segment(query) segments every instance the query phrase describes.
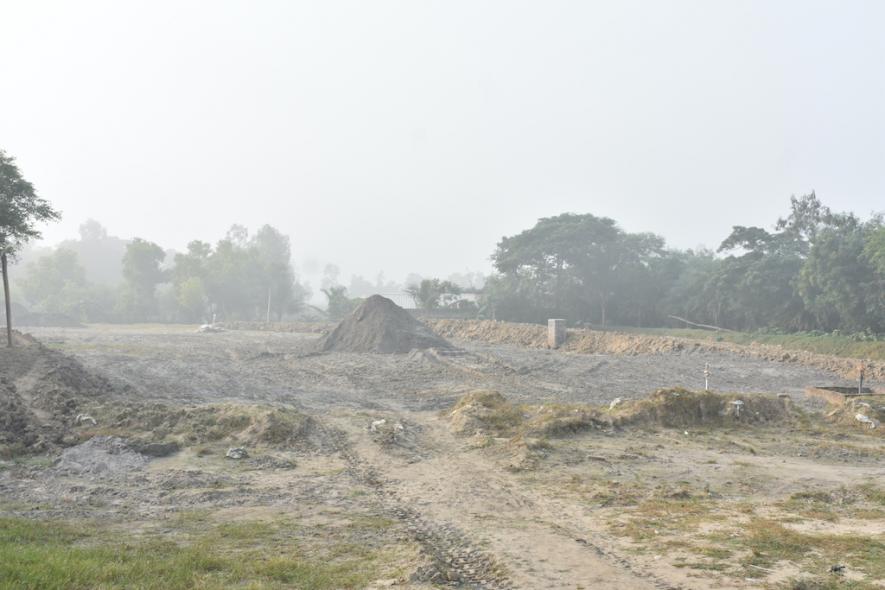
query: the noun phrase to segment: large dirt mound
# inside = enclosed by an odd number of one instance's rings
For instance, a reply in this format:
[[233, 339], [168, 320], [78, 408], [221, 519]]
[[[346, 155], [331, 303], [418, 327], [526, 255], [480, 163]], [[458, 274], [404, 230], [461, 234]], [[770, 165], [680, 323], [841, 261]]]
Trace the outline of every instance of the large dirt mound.
[[427, 349], [431, 348], [448, 349], [452, 347], [449, 343], [392, 301], [380, 295], [373, 295], [367, 299], [354, 311], [352, 315], [341, 322], [328, 334], [321, 338], [318, 347], [323, 351], [386, 353], [407, 353], [415, 349]]
[[113, 392], [114, 388], [107, 379], [88, 370], [77, 360], [44, 346], [30, 336], [15, 333], [15, 348], [0, 348], [0, 456], [9, 456], [24, 452], [39, 452], [57, 445], [75, 444], [78, 440], [70, 436], [77, 425], [77, 416], [88, 406]]

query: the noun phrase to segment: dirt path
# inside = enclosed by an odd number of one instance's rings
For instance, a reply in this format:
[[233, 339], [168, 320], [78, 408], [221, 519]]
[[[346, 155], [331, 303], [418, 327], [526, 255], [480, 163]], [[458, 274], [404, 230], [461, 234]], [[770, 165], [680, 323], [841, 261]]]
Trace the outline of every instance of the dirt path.
[[[599, 532], [578, 524], [569, 511], [526, 489], [515, 477], [490, 460], [466, 449], [464, 442], [450, 434], [446, 425], [436, 415], [411, 413], [405, 420], [421, 427], [421, 444], [430, 456], [423, 460], [391, 454], [374, 442], [364, 428], [357, 428], [348, 417], [336, 422], [338, 428], [347, 429], [354, 451], [371, 471], [381, 492], [413, 510], [423, 522], [445, 523], [443, 527], [457, 532], [462, 545], [454, 557], [483, 554], [482, 562], [495, 564], [503, 574], [493, 585], [479, 584], [483, 587], [566, 589], [593, 588], [601, 590], [631, 588], [642, 589], [665, 588], [669, 585], [637, 570], [616, 553]], [[478, 566], [466, 565], [467, 573]], [[468, 573], [465, 581], [475, 582]]]

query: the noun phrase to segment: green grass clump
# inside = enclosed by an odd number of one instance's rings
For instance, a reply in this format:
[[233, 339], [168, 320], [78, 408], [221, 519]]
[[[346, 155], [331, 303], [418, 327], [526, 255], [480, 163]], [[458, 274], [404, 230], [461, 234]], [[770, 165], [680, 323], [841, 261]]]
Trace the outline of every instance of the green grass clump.
[[480, 431], [496, 436], [506, 436], [514, 434], [516, 429], [523, 423], [523, 414], [521, 408], [511, 403], [498, 392], [485, 390], [476, 390], [461, 397], [448, 415], [451, 420], [455, 431], [470, 434], [476, 431]]
[[777, 504], [779, 508], [792, 515], [814, 519], [834, 522], [843, 517], [875, 520], [885, 518], [885, 491], [871, 484], [866, 484], [852, 488], [843, 487], [829, 491], [802, 491], [794, 493], [787, 499]]
[[[877, 538], [858, 535], [814, 534], [798, 532], [772, 520], [762, 519], [754, 519], [743, 528], [744, 534], [733, 541], [750, 551], [750, 555], [744, 560], [744, 564], [771, 569], [778, 561], [789, 560], [801, 564], [806, 571], [815, 573], [824, 572], [833, 564], [845, 564], [855, 572], [862, 572], [867, 580], [879, 580], [885, 577], [885, 542]], [[759, 570], [747, 570], [747, 575], [759, 575]]]
[[41, 522], [3, 517], [0, 521], [0, 587], [9, 588], [58, 590], [134, 588], [146, 590], [217, 589], [234, 587], [315, 589], [362, 588], [371, 580], [377, 567], [371, 555], [363, 553], [347, 553], [323, 560], [307, 557], [291, 543], [274, 542], [279, 531], [272, 525], [260, 522], [225, 524], [212, 527], [184, 543], [145, 538], [116, 539], [108, 532], [88, 526]]
[[678, 535], [696, 530], [699, 525], [712, 517], [713, 504], [705, 498], [684, 493], [676, 493], [666, 497], [653, 497], [640, 502], [636, 508], [630, 512], [631, 518], [623, 529], [623, 533], [630, 537], [636, 542], [642, 542], [656, 539], [660, 535]]

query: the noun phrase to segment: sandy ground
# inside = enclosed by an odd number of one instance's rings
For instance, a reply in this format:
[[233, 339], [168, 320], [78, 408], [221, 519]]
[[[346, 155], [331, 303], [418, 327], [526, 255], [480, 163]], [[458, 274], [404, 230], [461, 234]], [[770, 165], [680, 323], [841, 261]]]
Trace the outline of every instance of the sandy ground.
[[[808, 573], [802, 564], [741, 568], [739, 550], [721, 558], [721, 567], [694, 566], [696, 549], [687, 538], [740, 525], [750, 505], [757, 517], [794, 493], [885, 481], [883, 440], [852, 433], [821, 436], [804, 428], [774, 427], [735, 432], [655, 430], [644, 433], [604, 433], [553, 441], [528, 468], [508, 441], [453, 436], [444, 413], [464, 392], [492, 388], [516, 403], [607, 403], [616, 398], [640, 398], [661, 387], [702, 388], [705, 363], [710, 367], [712, 389], [731, 392], [788, 393], [802, 406], [802, 391], [809, 384], [849, 384], [834, 374], [793, 363], [780, 363], [716, 352], [622, 356], [581, 354], [455, 341], [461, 352], [443, 355], [428, 352], [397, 355], [311, 352], [317, 334], [234, 331], [202, 335], [185, 326], [95, 326], [87, 328], [31, 330], [42, 342], [70, 354], [116, 383], [130, 385], [129, 401], [192, 404], [228, 402], [292, 407], [314, 417], [327, 444], [311, 451], [267, 453], [240, 463], [186, 449], [172, 456], [100, 474], [65, 471], [53, 465], [30, 465], [0, 470], [1, 512], [28, 516], [103, 519], [135, 529], [154, 527], [171, 513], [206, 509], [220, 519], [285, 514], [305, 525], [299, 534], [319, 544], [318, 529], [369, 517], [384, 518], [385, 525], [362, 533], [358, 543], [396, 549], [401, 568], [377, 584], [419, 588], [448, 584], [472, 588], [749, 588], [782, 582], [787, 576]], [[680, 493], [704, 498], [704, 514], [645, 539], [635, 531], [641, 500]], [[872, 518], [838, 521], [845, 531], [882, 537], [885, 521], [873, 513]], [[380, 420], [402, 426], [394, 440], [382, 439], [369, 425]], [[817, 527], [814, 518], [790, 526]]]

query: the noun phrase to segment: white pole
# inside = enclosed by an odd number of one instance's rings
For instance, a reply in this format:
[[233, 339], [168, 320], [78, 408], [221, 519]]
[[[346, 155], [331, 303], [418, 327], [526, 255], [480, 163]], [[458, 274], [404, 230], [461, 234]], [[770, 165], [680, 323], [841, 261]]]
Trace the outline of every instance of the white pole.
[[266, 319], [266, 323], [268, 324], [270, 323], [271, 301], [271, 288], [269, 285], [268, 290], [267, 300]]

